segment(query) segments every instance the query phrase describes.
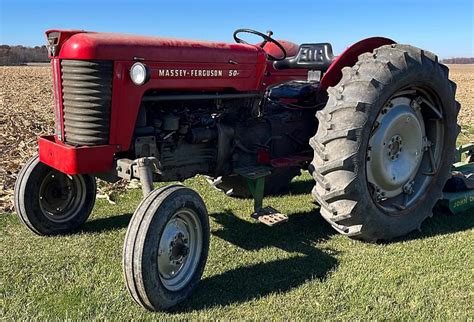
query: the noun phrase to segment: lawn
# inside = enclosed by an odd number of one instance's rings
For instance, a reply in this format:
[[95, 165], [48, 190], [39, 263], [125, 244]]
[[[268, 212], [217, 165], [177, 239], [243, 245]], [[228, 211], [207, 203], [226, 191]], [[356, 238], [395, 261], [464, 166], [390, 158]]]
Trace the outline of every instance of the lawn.
[[119, 197], [115, 206], [104, 200], [98, 200], [93, 214], [81, 231], [74, 235], [48, 238], [36, 236], [26, 230], [14, 214], [0, 215], [1, 315], [5, 320], [44, 319], [149, 319], [172, 318], [201, 319], [214, 318], [257, 319], [419, 319], [464, 320], [474, 318], [474, 256], [474, 214], [449, 215], [438, 213], [423, 224], [420, 232], [415, 232], [400, 240], [385, 244], [368, 244], [351, 240], [335, 233], [321, 217], [309, 194], [313, 182], [307, 174], [292, 182], [292, 195], [266, 199], [266, 203], [288, 214], [290, 218], [288, 223], [271, 229], [249, 218], [252, 208], [252, 200], [235, 200], [210, 188], [202, 177], [190, 180], [184, 183], [197, 190], [206, 202], [211, 220], [211, 249], [203, 280], [192, 298], [169, 313], [151, 313], [136, 305], [128, 294], [122, 278], [122, 246], [128, 222], [141, 197], [141, 190], [133, 190]]

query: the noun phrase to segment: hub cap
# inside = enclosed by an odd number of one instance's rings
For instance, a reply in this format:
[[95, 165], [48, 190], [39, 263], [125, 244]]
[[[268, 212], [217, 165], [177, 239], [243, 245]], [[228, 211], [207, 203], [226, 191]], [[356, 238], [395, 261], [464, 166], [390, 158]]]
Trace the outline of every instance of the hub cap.
[[189, 209], [182, 209], [169, 220], [164, 229], [160, 241], [158, 249], [158, 267], [160, 279], [164, 286], [171, 291], [176, 291], [182, 289], [190, 280], [194, 274], [199, 262], [203, 242], [200, 221], [196, 213]]
[[424, 121], [420, 113], [415, 111], [410, 105], [411, 100], [404, 97], [393, 99], [388, 106], [384, 108], [377, 119], [378, 127], [369, 142], [370, 152], [367, 164], [367, 176], [369, 181], [378, 187], [380, 195], [386, 197], [392, 197], [399, 194], [403, 191], [403, 187], [408, 181], [413, 179], [421, 163], [423, 151], [423, 137], [425, 137]]
[[377, 117], [368, 143], [366, 169], [368, 183], [373, 193], [373, 197], [377, 204], [389, 212], [397, 212], [405, 209], [416, 201], [422, 194], [436, 173], [437, 165], [441, 149], [441, 144], [436, 144], [432, 142], [442, 142], [443, 122], [441, 109], [437, 107], [433, 99], [424, 90], [412, 89], [395, 94], [385, 105]]
[[58, 171], [53, 170], [46, 175], [40, 186], [39, 195], [39, 205], [45, 215], [52, 221], [60, 223], [70, 220], [77, 215], [85, 201], [86, 195], [86, 188], [84, 180], [81, 176], [69, 176]]

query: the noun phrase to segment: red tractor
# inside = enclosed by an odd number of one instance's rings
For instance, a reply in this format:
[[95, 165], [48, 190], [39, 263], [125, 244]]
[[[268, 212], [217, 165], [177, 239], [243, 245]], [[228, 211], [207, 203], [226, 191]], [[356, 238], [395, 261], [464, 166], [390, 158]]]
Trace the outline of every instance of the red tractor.
[[[139, 178], [145, 196], [133, 215], [125, 237], [123, 268], [127, 286], [135, 301], [149, 310], [167, 309], [186, 299], [200, 281], [207, 258], [210, 236], [207, 208], [198, 193], [180, 184], [154, 190], [152, 182], [181, 181], [199, 174], [205, 175], [215, 187], [233, 196], [255, 198], [255, 212], [252, 216], [265, 224], [272, 225], [289, 219], [273, 208], [261, 206], [264, 195], [285, 193], [292, 179], [303, 169], [311, 173], [316, 183], [312, 193], [323, 217], [339, 232], [352, 238], [368, 241], [385, 240], [404, 235], [417, 228], [429, 216], [450, 173], [458, 131], [457, 116], [460, 106], [455, 99], [456, 85], [448, 79], [448, 68], [440, 63], [433, 53], [380, 37], [365, 39], [351, 46], [336, 58], [329, 43], [296, 44], [273, 39], [271, 31], [266, 34], [247, 29], [239, 29], [233, 34], [236, 44], [194, 41], [79, 31], [51, 30], [46, 32], [54, 82], [56, 130], [54, 135], [39, 137], [39, 153], [28, 161], [19, 174], [15, 189], [15, 206], [20, 218], [29, 229], [40, 235], [64, 234], [75, 230], [84, 223], [92, 211], [96, 196], [96, 178], [112, 182], [122, 179]], [[254, 46], [239, 38], [243, 32], [258, 35], [263, 40]]]

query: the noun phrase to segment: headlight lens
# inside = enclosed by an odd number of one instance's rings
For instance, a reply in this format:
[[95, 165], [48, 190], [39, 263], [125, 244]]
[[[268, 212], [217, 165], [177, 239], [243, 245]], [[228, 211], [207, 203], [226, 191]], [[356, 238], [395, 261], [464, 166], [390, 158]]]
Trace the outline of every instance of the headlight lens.
[[150, 77], [150, 74], [148, 69], [147, 66], [139, 62], [138, 62], [133, 65], [132, 66], [130, 70], [130, 77], [132, 81], [135, 85], [142, 85], [148, 81]]

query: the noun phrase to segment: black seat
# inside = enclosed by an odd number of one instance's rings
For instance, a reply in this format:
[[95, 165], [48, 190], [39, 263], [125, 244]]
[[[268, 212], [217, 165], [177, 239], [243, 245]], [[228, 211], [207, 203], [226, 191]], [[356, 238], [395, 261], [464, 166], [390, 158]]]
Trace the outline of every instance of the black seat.
[[298, 81], [294, 80], [273, 86], [269, 88], [267, 96], [271, 99], [276, 100], [284, 98], [291, 99], [305, 99], [310, 97], [318, 91], [319, 87], [319, 82]]
[[324, 72], [328, 69], [334, 58], [331, 44], [327, 43], [315, 43], [311, 44], [301, 44], [298, 51], [297, 55], [287, 58], [283, 60], [274, 62], [274, 68], [279, 69], [287, 69], [300, 68], [305, 69], [318, 70]]

